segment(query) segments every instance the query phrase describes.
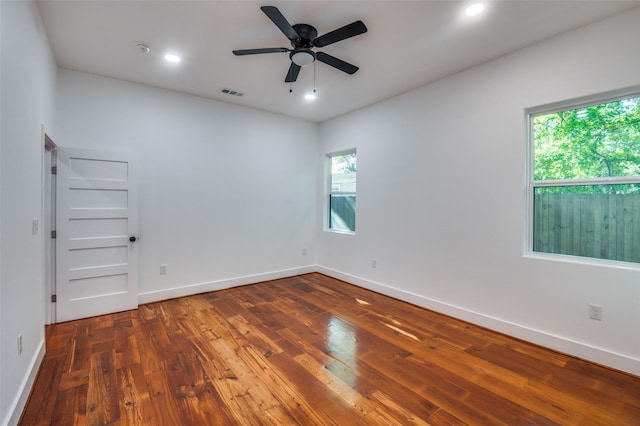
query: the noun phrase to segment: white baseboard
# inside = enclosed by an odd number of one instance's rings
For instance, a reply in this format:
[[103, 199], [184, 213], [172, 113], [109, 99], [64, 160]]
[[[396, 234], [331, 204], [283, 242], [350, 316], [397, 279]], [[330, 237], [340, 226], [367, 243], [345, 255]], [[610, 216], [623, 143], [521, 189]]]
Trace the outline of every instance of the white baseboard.
[[4, 426], [13, 426], [17, 425], [19, 421], [30, 394], [39, 370], [45, 355], [46, 344], [44, 338], [43, 338], [40, 343], [37, 350], [31, 360], [27, 373], [24, 378], [5, 418], [2, 424]]
[[386, 295], [462, 320], [517, 338], [579, 358], [622, 371], [640, 377], [640, 359], [631, 357], [595, 347], [560, 336], [554, 335], [544, 331], [534, 329], [487, 315], [452, 305], [410, 292], [325, 267], [318, 266], [315, 271], [382, 294]]
[[300, 267], [252, 275], [238, 277], [208, 282], [192, 284], [187, 284], [183, 286], [141, 293], [138, 294], [138, 304], [148, 303], [180, 297], [229, 288], [266, 281], [294, 276], [307, 273], [316, 272], [319, 268], [315, 265]]

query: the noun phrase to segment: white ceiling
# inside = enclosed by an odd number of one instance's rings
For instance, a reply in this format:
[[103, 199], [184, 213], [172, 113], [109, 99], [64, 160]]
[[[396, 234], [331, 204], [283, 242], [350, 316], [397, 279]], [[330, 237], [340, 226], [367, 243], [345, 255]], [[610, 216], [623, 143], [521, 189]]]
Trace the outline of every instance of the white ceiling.
[[[537, 0], [485, 1], [487, 8], [483, 16], [465, 17], [462, 10], [472, 1], [267, 1], [87, 1], [40, 0], [38, 5], [58, 66], [243, 105], [319, 122], [400, 94], [533, 43], [638, 6], [640, 1], [623, 0]], [[314, 88], [314, 66], [303, 68], [291, 94], [284, 80], [290, 62], [286, 53], [279, 53], [237, 57], [231, 50], [268, 47], [290, 47], [289, 41], [259, 8], [264, 5], [276, 5], [291, 24], [306, 23], [316, 27], [320, 35], [357, 20], [362, 20], [368, 28], [367, 33], [318, 49], [360, 67], [355, 75], [347, 75], [322, 63], [316, 65], [316, 86], [319, 97], [313, 102], [305, 101], [303, 95]], [[183, 57], [180, 64], [170, 64], [163, 59], [164, 52], [174, 51]], [[140, 41], [148, 43], [152, 51], [142, 55], [134, 46]], [[244, 97], [235, 97], [221, 92], [224, 87], [246, 93]]]

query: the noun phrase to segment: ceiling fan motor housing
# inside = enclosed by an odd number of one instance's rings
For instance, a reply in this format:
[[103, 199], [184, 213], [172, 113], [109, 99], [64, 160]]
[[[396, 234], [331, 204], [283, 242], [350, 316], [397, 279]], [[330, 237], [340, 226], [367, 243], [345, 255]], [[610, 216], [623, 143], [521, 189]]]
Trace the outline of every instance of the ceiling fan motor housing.
[[296, 24], [292, 26], [299, 36], [299, 38], [291, 41], [292, 47], [297, 48], [309, 48], [313, 47], [313, 42], [317, 37], [317, 30], [313, 26], [306, 24]]

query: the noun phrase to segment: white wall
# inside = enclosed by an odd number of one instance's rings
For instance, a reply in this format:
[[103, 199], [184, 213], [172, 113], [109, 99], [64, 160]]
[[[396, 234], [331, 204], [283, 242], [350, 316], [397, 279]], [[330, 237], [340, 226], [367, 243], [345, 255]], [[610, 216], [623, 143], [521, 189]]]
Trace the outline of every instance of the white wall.
[[[357, 231], [355, 236], [318, 232], [319, 264], [325, 273], [538, 343], [640, 375], [640, 340], [637, 327], [640, 321], [640, 269], [533, 259], [524, 256], [525, 184], [524, 108], [639, 85], [640, 57], [635, 53], [640, 35], [640, 8], [624, 14], [546, 41], [373, 106], [320, 124], [321, 154], [357, 147], [358, 165]], [[603, 322], [588, 319], [588, 303], [597, 303], [604, 306]], [[377, 259], [377, 268], [371, 268], [371, 258]]]
[[[56, 67], [35, 4], [31, 2], [16, 2], [0, 1], [1, 35], [1, 91], [0, 186], [1, 249], [0, 277], [0, 424], [16, 424], [44, 352], [43, 261], [43, 232], [32, 236], [32, 220], [37, 219], [42, 226], [42, 174], [43, 142], [41, 128], [43, 124], [49, 134], [53, 135], [53, 102], [55, 89]], [[17, 337], [23, 333], [23, 352], [18, 354]]]
[[[314, 243], [318, 173], [314, 165], [318, 154], [318, 124], [210, 100], [69, 70], [58, 70], [57, 117], [57, 146], [133, 152], [139, 159], [139, 290], [141, 303], [308, 271], [316, 263]], [[159, 275], [161, 264], [167, 264], [168, 275]], [[307, 256], [302, 256], [302, 249], [307, 249]]]

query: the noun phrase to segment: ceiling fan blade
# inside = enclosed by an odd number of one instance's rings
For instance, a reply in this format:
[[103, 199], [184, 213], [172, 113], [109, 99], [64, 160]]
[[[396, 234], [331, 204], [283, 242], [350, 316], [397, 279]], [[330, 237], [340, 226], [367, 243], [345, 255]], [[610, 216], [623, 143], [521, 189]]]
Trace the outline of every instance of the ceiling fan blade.
[[323, 47], [354, 36], [367, 32], [367, 29], [365, 25], [362, 21], [357, 21], [340, 28], [330, 32], [317, 38], [313, 42], [314, 46], [319, 47]]
[[271, 53], [288, 52], [290, 50], [286, 48], [261, 48], [259, 49], [251, 49], [237, 50], [233, 50], [233, 54], [237, 56], [248, 55], [260, 54]]
[[292, 62], [285, 79], [285, 83], [292, 83], [296, 81], [298, 76], [301, 69], [301, 66], [297, 65], [296, 64]]
[[322, 52], [316, 52], [316, 59], [324, 63], [344, 72], [348, 74], [354, 74], [360, 68], [337, 58]]
[[282, 14], [277, 7], [273, 6], [262, 6], [261, 9], [272, 21], [284, 34], [289, 40], [295, 40], [299, 38], [298, 34], [293, 28], [287, 20]]

